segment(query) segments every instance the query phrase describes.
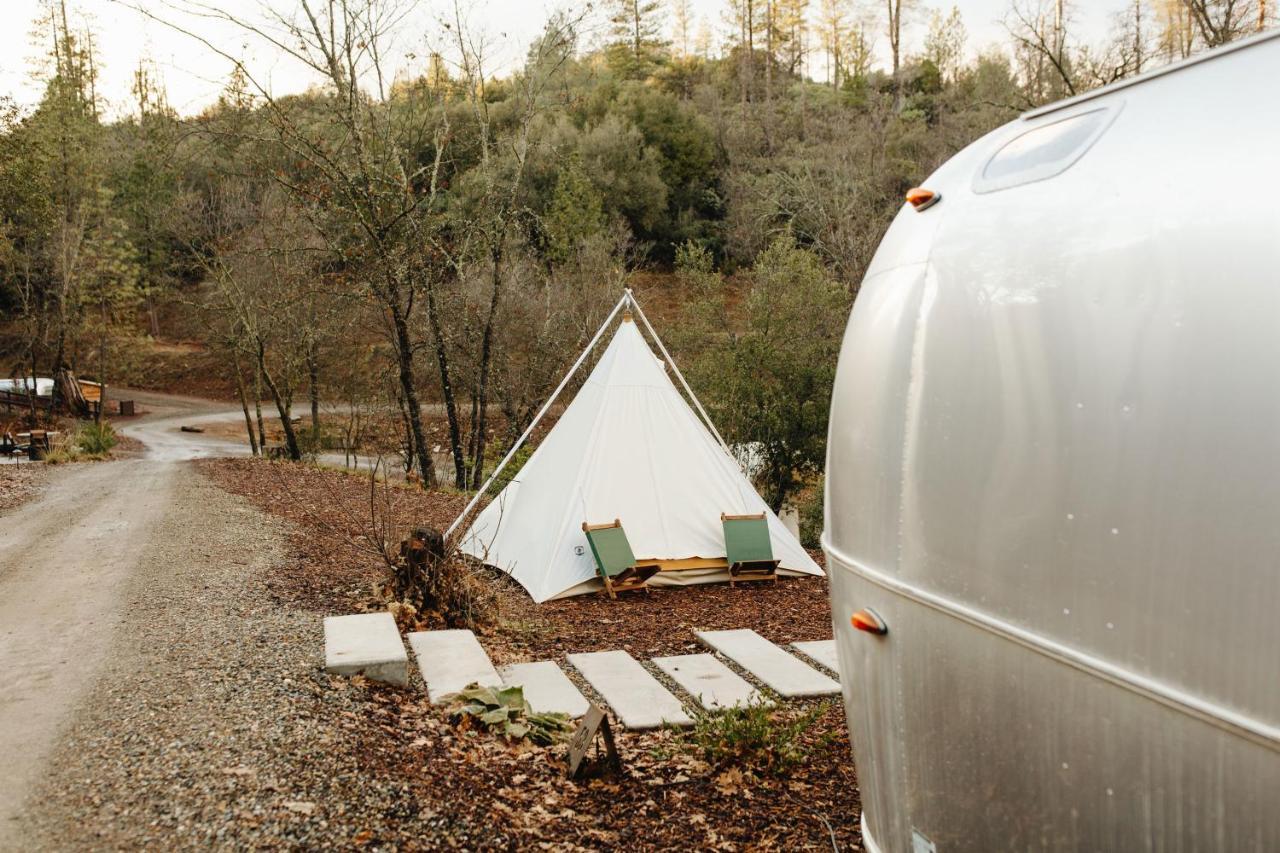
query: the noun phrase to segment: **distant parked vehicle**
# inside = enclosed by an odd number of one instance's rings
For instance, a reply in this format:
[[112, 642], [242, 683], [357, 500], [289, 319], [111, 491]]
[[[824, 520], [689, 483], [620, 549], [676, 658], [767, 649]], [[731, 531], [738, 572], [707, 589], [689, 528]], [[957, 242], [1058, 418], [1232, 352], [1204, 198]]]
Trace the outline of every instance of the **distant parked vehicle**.
[[0, 378], [0, 391], [5, 391], [24, 394], [30, 394], [33, 387], [38, 398], [52, 396], [55, 383], [53, 379], [41, 377], [18, 377], [16, 378]]
[[866, 276], [842, 351], [831, 415], [824, 544], [868, 849], [895, 853], [964, 850], [1280, 850], [1280, 211], [1280, 38], [1274, 33], [1026, 114], [966, 148], [931, 176], [890, 228]]

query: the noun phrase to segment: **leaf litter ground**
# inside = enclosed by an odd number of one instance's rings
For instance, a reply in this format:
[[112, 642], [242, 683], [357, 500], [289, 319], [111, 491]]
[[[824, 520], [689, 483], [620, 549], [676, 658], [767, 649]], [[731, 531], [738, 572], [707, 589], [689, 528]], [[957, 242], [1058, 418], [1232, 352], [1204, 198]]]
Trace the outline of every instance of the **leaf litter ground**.
[[[310, 676], [330, 706], [351, 708], [329, 717], [329, 747], [352, 771], [380, 782], [374, 789], [399, 781], [405, 794], [393, 813], [362, 827], [360, 804], [344, 804], [345, 820], [331, 805], [312, 818], [298, 811], [297, 819], [324, 821], [332, 841], [402, 848], [553, 849], [860, 849], [858, 792], [842, 707], [838, 701], [783, 704], [781, 722], [820, 706], [812, 725], [801, 737], [804, 759], [784, 772], [771, 772], [759, 762], [711, 764], [685, 735], [669, 731], [618, 734], [624, 770], [570, 782], [564, 779], [565, 746], [542, 747], [508, 742], [479, 727], [452, 723], [446, 710], [430, 705], [416, 673], [407, 691], [364, 680], [324, 677], [318, 664]], [[659, 589], [613, 601], [594, 595], [534, 605], [520, 587], [495, 572], [488, 579], [497, 589], [498, 613], [494, 622], [477, 633], [495, 663], [551, 659], [577, 678], [562, 656], [568, 653], [623, 648], [639, 659], [701, 651], [694, 630], [749, 627], [779, 644], [831, 636], [826, 579], [796, 579], [732, 589], [723, 584]], [[335, 471], [250, 460], [213, 460], [200, 463], [201, 470], [222, 488], [291, 523], [287, 554], [265, 580], [273, 602], [326, 615], [379, 608], [373, 591], [385, 575], [372, 549], [350, 544], [368, 530], [369, 483], [366, 479]], [[406, 489], [396, 496], [396, 511], [408, 523], [444, 528], [464, 506], [465, 496]]]

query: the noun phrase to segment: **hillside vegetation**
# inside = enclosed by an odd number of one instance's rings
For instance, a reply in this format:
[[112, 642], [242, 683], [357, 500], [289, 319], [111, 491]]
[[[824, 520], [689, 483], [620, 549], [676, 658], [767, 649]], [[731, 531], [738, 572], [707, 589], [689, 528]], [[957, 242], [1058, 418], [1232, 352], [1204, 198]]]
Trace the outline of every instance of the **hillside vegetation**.
[[[958, 149], [1026, 109], [1231, 40], [1270, 23], [1267, 8], [1254, 3], [1138, 0], [1119, 16], [1107, 42], [1085, 46], [1071, 33], [1069, 4], [1015, 2], [1008, 11], [1009, 44], [973, 55], [959, 14], [897, 1], [863, 8], [844, 0], [732, 0], [724, 7], [732, 28], [724, 45], [696, 34], [688, 1], [611, 0], [603, 14], [609, 37], [588, 44], [580, 35], [602, 19], [586, 9], [552, 16], [517, 69], [497, 75], [460, 14], [428, 38], [434, 49], [397, 68], [383, 66], [391, 19], [377, 0], [289, 0], [268, 28], [218, 11], [258, 44], [271, 32], [314, 72], [316, 85], [304, 94], [281, 95], [230, 54], [222, 96], [199, 115], [180, 116], [167, 103], [163, 81], [147, 63], [139, 65], [129, 115], [106, 122], [96, 92], [95, 41], [64, 2], [49, 3], [40, 43], [50, 45], [41, 103], [25, 112], [0, 98], [0, 308], [5, 372], [76, 372], [110, 384], [120, 381], [239, 396], [254, 447], [264, 439], [249, 410], [264, 401], [280, 413], [288, 455], [296, 459], [326, 442], [325, 419], [378, 419], [403, 449], [403, 464], [429, 486], [441, 481], [472, 489], [530, 418], [629, 283], [635, 283], [727, 440], [760, 446], [762, 488], [775, 506], [805, 490], [822, 463], [830, 385], [844, 322], [870, 257], [907, 191]], [[928, 23], [919, 44], [903, 43], [903, 15]], [[305, 430], [290, 424], [299, 407], [312, 415]], [[872, 67], [877, 44], [891, 66]]]

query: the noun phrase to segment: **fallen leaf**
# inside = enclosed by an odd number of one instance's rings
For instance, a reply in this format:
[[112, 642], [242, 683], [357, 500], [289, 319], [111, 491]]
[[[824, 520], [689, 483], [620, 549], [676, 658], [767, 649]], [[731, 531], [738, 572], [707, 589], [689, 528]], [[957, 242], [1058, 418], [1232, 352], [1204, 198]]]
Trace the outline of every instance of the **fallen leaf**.
[[744, 781], [744, 777], [742, 771], [737, 768], [730, 768], [719, 775], [716, 780], [716, 785], [722, 793], [728, 794], [736, 792], [742, 788]]

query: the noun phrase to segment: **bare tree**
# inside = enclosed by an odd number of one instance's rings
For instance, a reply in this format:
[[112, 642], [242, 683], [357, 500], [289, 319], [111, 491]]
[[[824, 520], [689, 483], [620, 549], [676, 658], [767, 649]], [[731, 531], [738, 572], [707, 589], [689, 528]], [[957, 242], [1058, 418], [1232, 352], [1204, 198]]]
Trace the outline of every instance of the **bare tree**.
[[902, 30], [904, 7], [909, 8], [911, 4], [909, 0], [885, 0], [887, 13], [887, 33], [890, 45], [892, 64], [892, 75], [894, 87], [894, 110], [900, 110], [902, 105], [902, 81], [901, 74]]
[[1022, 70], [1023, 82], [1031, 104], [1077, 94], [1076, 78], [1068, 48], [1068, 35], [1070, 7], [1064, 0], [1014, 0], [1004, 24], [1014, 41]]
[[446, 354], [444, 336], [434, 304], [428, 303], [428, 315], [439, 362], [455, 470], [455, 482], [461, 487], [478, 488], [482, 483], [488, 431], [487, 415], [492, 390], [490, 385], [495, 337], [503, 294], [508, 249], [518, 224], [529, 215], [520, 202], [535, 121], [556, 104], [546, 96], [549, 85], [573, 54], [579, 18], [553, 17], [530, 51], [524, 69], [513, 78], [515, 118], [507, 120], [508, 129], [499, 137], [485, 94], [486, 75], [484, 42], [469, 36], [460, 11], [455, 5], [454, 30], [463, 93], [477, 133], [479, 163], [467, 177], [472, 193], [459, 192], [466, 210], [447, 237], [434, 239], [433, 245], [449, 262], [454, 275], [460, 280], [476, 262], [487, 268], [488, 294], [481, 311], [477, 339], [479, 343], [471, 395], [471, 416], [465, 449], [451, 378], [445, 374]]
[[1265, 0], [1182, 0], [1206, 47], [1213, 48], [1230, 42], [1251, 31], [1265, 28], [1268, 15]]
[[295, 18], [262, 6], [262, 21], [252, 21], [205, 0], [172, 0], [171, 7], [205, 19], [232, 24], [254, 40], [305, 65], [325, 82], [325, 97], [304, 102], [278, 97], [239, 60], [196, 32], [138, 6], [138, 11], [198, 40], [228, 60], [252, 88], [262, 107], [271, 140], [292, 166], [273, 170], [271, 175], [301, 203], [337, 262], [362, 273], [361, 287], [379, 305], [396, 358], [400, 392], [410, 430], [411, 454], [426, 486], [435, 483], [435, 470], [423, 426], [414, 361], [416, 346], [411, 327], [419, 293], [432, 302], [439, 284], [427, 248], [442, 219], [438, 206], [442, 168], [451, 135], [444, 93], [428, 86], [405, 86], [392, 97], [392, 74], [387, 62], [391, 38], [412, 5], [388, 0], [298, 0]]

